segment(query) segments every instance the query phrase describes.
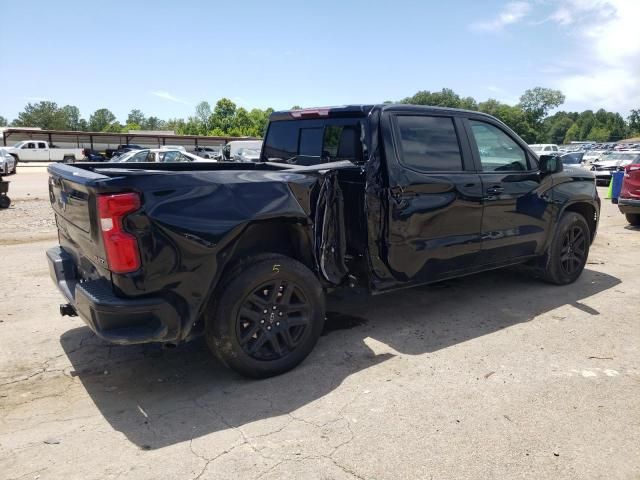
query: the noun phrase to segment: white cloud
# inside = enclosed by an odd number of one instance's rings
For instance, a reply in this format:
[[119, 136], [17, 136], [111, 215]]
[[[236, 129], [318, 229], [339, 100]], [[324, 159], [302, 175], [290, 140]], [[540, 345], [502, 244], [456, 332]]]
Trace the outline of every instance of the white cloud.
[[528, 2], [520, 1], [507, 3], [502, 11], [494, 18], [488, 21], [473, 23], [472, 28], [476, 30], [494, 32], [502, 30], [505, 26], [517, 23], [519, 22], [531, 12], [531, 6]]
[[160, 98], [174, 102], [179, 103], [186, 105], [191, 105], [191, 103], [182, 99], [178, 98], [166, 91], [160, 90], [156, 91], [154, 91], [148, 92], [152, 95], [156, 96]]
[[580, 40], [582, 61], [579, 66], [564, 74], [557, 81], [557, 85], [565, 94], [568, 102], [576, 102], [591, 105], [595, 108], [602, 107], [618, 111], [625, 112], [640, 105], [640, 35], [638, 35], [638, 22], [640, 18], [640, 0], [566, 0], [551, 15], [550, 20], [567, 29], [569, 34], [577, 36]]

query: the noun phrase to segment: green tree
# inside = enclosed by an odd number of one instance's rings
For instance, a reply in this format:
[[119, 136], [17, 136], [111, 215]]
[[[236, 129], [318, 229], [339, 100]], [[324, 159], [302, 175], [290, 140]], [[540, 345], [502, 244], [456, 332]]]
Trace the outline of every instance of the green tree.
[[78, 107], [70, 105], [66, 105], [62, 107], [61, 111], [64, 121], [64, 130], [78, 131], [81, 130], [80, 116], [80, 112]]
[[425, 105], [458, 108], [477, 109], [476, 101], [470, 97], [463, 99], [451, 89], [443, 88], [440, 92], [420, 91], [410, 97], [405, 98], [399, 103], [418, 105]]
[[119, 122], [115, 121], [113, 121], [105, 126], [101, 131], [111, 133], [119, 133], [123, 132], [124, 128]]
[[29, 103], [25, 106], [24, 111], [20, 112], [17, 119], [13, 121], [13, 126], [24, 127], [38, 127], [44, 129], [56, 129], [61, 130], [65, 128], [65, 117], [62, 111], [55, 102], [47, 101], [42, 101], [35, 104]]
[[157, 117], [153, 116], [149, 116], [143, 123], [142, 126], [144, 130], [160, 130], [164, 128], [166, 124], [167, 123]]
[[628, 119], [628, 124], [631, 135], [640, 135], [640, 108], [631, 110]]
[[580, 136], [580, 129], [577, 123], [574, 123], [567, 131], [563, 141], [563, 143], [568, 144], [572, 142], [572, 141], [576, 141], [579, 140]]
[[236, 112], [236, 104], [227, 98], [221, 98], [216, 104], [213, 113], [210, 118], [210, 126], [215, 129], [217, 128], [226, 135], [227, 135], [233, 125], [234, 119]]
[[565, 112], [557, 112], [557, 113], [544, 119], [543, 124], [544, 137], [543, 138], [544, 143], [562, 144], [568, 130], [572, 127], [575, 122], [571, 116]]
[[[104, 130], [110, 127], [116, 120], [115, 115], [109, 110], [105, 108], [96, 110], [90, 117], [89, 120], [89, 126], [90, 130], [94, 132], [107, 131], [113, 131], [111, 130]], [[118, 130], [119, 132], [122, 126], [118, 124]]]
[[551, 109], [555, 108], [564, 103], [565, 97], [561, 91], [540, 87], [526, 90], [520, 98], [520, 106], [527, 116], [529, 122], [533, 125], [538, 125]]
[[520, 107], [506, 104], [494, 99], [490, 99], [478, 104], [478, 110], [484, 113], [494, 116], [502, 121], [529, 143], [535, 143], [537, 140], [538, 132], [531, 127], [528, 122], [524, 113]]
[[206, 134], [206, 133], [212, 126], [210, 123], [212, 112], [210, 104], [206, 101], [202, 101], [196, 105], [196, 116], [199, 120], [202, 126], [203, 130], [202, 134]]
[[611, 136], [611, 132], [607, 128], [603, 126], [594, 126], [591, 130], [588, 135], [588, 139], [592, 140], [596, 142], [605, 142], [609, 141]]
[[7, 121], [5, 117], [1, 116], [0, 117], [0, 127], [4, 127], [7, 126]]
[[141, 127], [144, 125], [146, 118], [144, 114], [141, 110], [137, 109], [132, 109], [129, 113], [127, 117], [126, 123], [129, 125], [137, 125]]

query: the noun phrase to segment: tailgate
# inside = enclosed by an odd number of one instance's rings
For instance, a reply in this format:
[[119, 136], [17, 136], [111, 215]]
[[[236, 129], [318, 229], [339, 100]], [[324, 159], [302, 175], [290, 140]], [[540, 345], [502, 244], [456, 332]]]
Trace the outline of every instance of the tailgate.
[[95, 279], [101, 277], [111, 278], [108, 271], [97, 220], [96, 203], [97, 187], [110, 177], [68, 165], [53, 164], [48, 167], [49, 175], [49, 196], [51, 205], [55, 213], [56, 224], [58, 229], [60, 246], [73, 257], [78, 276], [83, 279]]

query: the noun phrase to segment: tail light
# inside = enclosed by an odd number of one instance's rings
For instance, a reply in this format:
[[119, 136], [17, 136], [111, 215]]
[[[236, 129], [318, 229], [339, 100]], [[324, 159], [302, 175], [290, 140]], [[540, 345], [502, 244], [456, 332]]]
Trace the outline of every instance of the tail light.
[[139, 209], [141, 204], [139, 195], [135, 193], [122, 193], [120, 194], [107, 194], [98, 196], [98, 212], [102, 236], [109, 269], [115, 273], [128, 273], [139, 269], [141, 264], [137, 239], [131, 234], [124, 231], [122, 221], [125, 216]]

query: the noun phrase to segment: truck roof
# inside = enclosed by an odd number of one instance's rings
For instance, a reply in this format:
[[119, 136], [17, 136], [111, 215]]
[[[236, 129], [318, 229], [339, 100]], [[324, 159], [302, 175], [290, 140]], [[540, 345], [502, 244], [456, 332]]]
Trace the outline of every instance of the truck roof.
[[384, 111], [388, 110], [421, 113], [431, 112], [436, 113], [441, 113], [448, 112], [454, 114], [464, 113], [493, 118], [489, 115], [481, 112], [447, 107], [405, 104], [356, 104], [352, 105], [321, 107], [276, 111], [271, 114], [269, 120], [272, 121], [295, 120], [314, 118], [359, 117], [367, 116], [371, 112], [375, 110]]

